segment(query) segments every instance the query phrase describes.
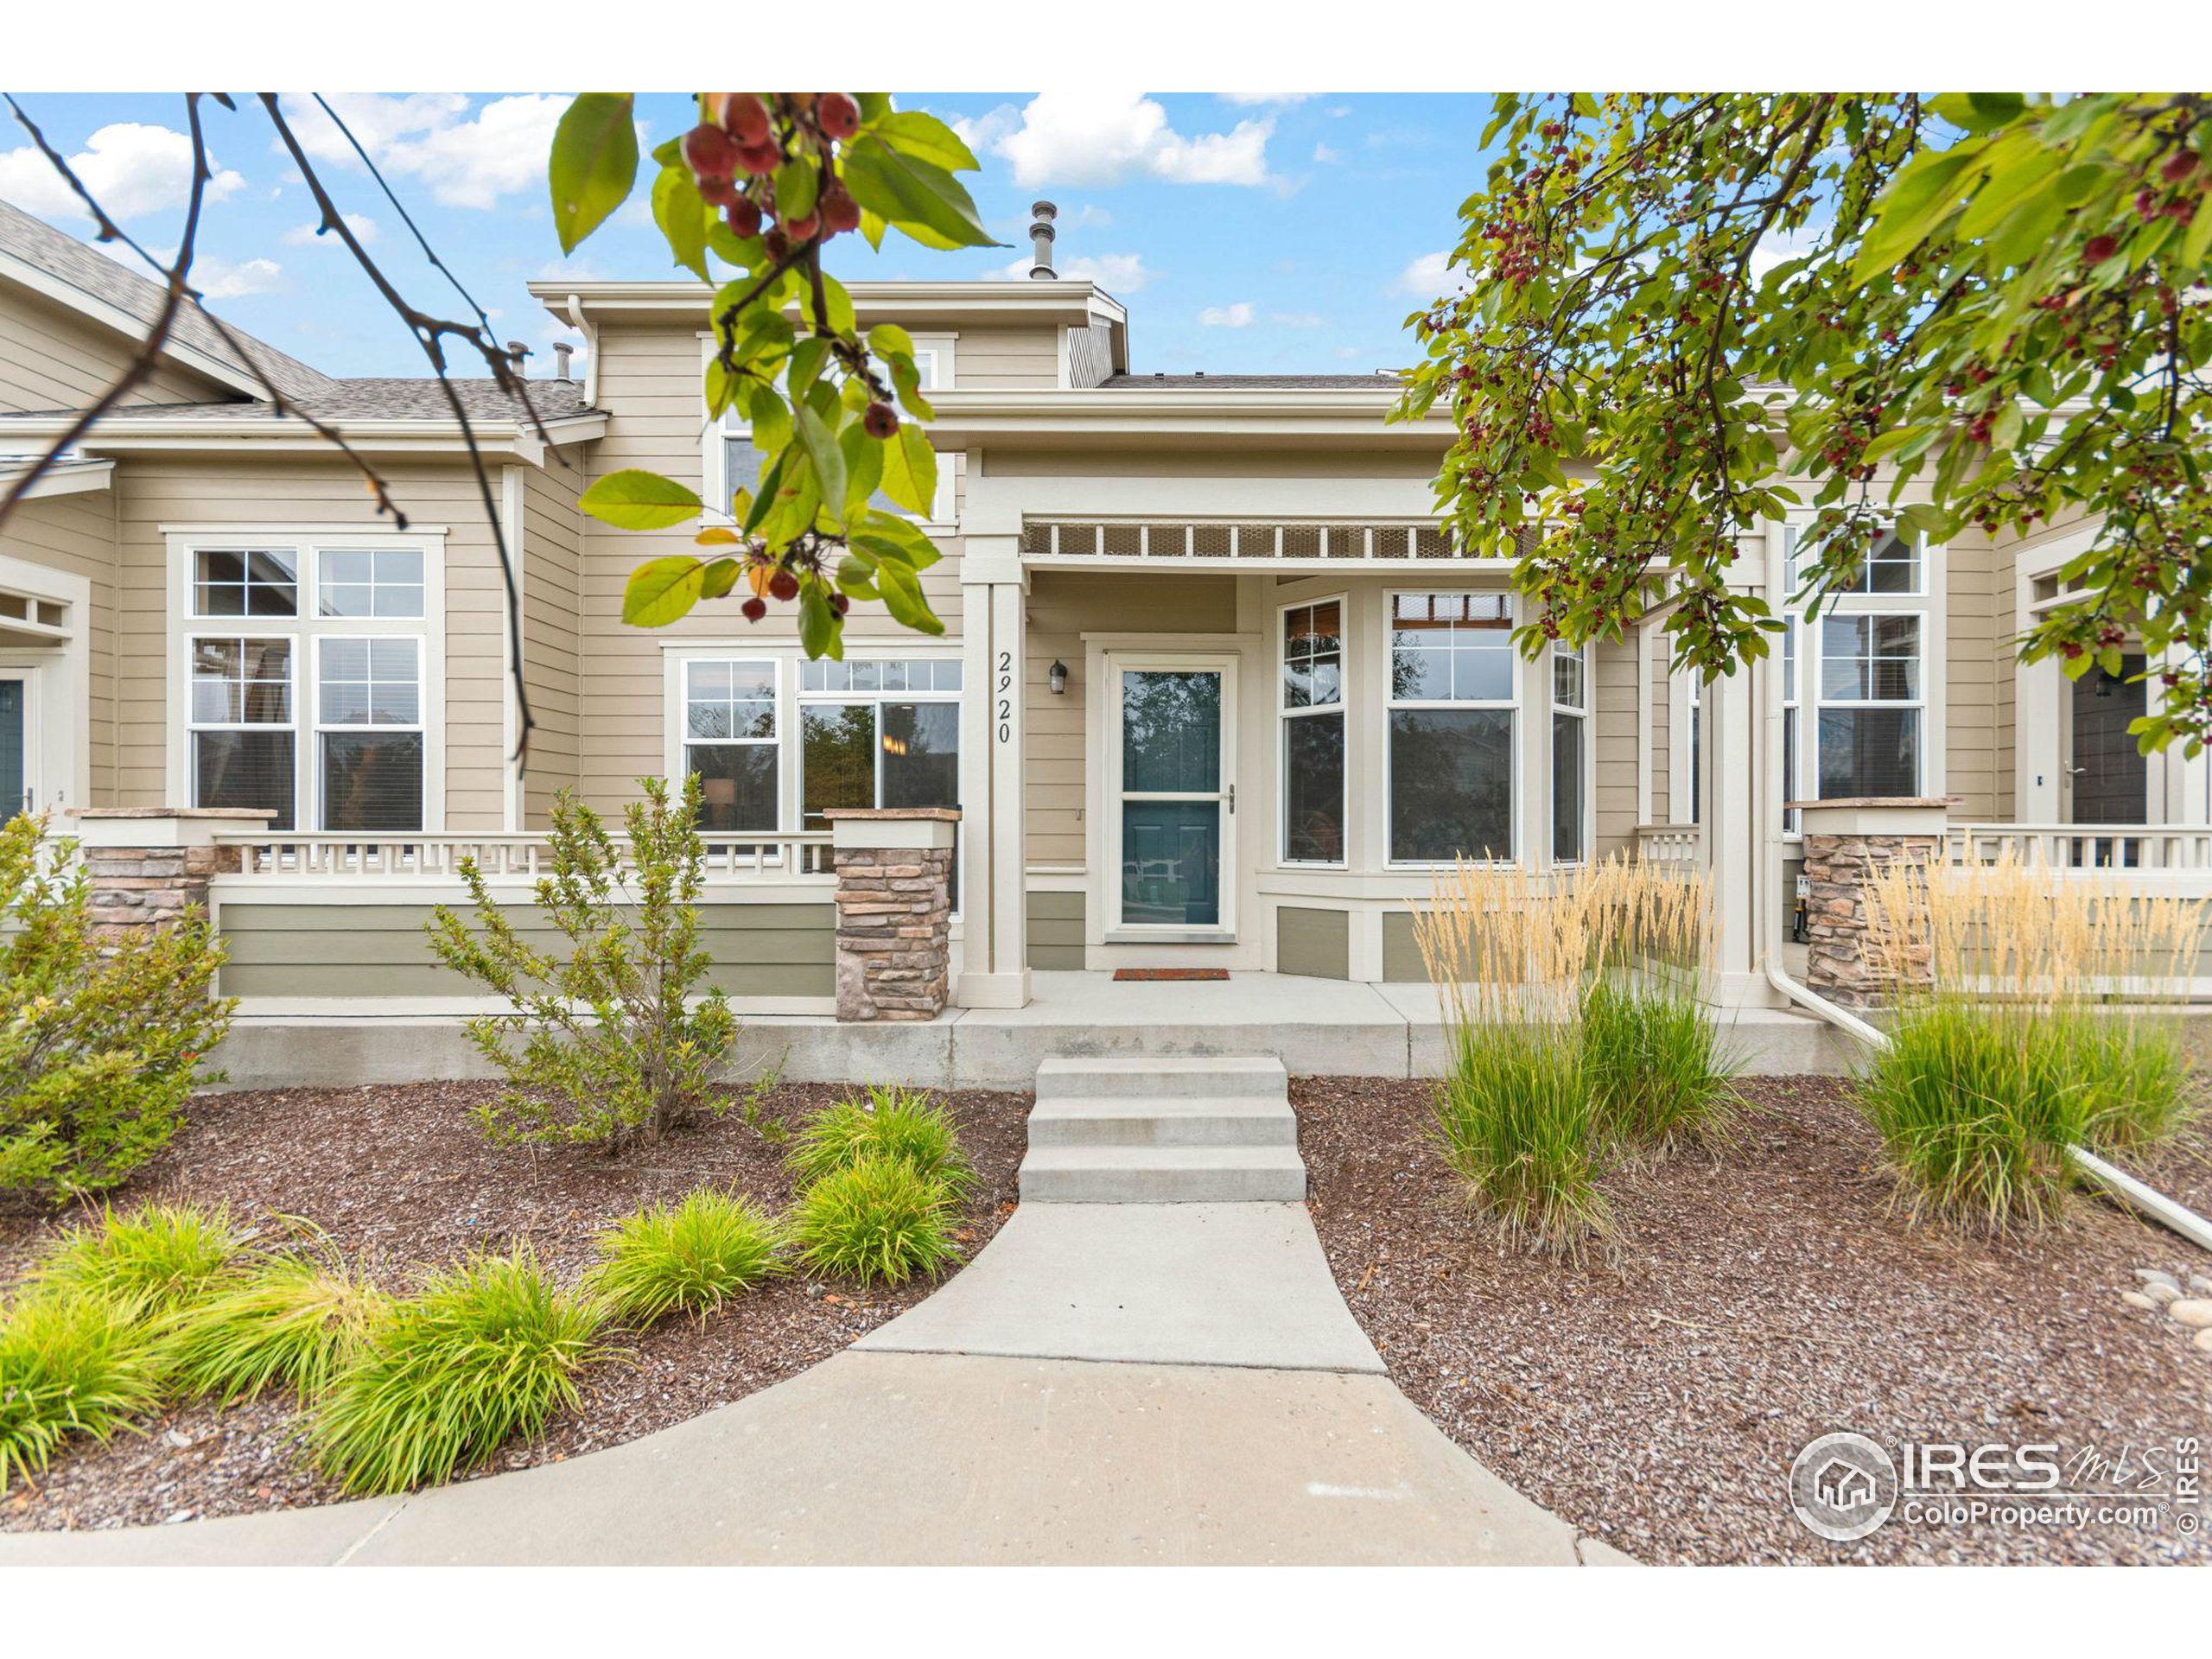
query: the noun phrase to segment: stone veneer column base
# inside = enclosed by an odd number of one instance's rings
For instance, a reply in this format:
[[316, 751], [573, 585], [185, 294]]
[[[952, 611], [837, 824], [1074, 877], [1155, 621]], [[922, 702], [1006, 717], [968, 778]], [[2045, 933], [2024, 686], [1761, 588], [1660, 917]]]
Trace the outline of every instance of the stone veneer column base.
[[[1899, 986], [1891, 967], [1872, 959], [1866, 890], [1891, 867], [1904, 862], [1924, 868], [1942, 857], [1948, 800], [1918, 798], [1869, 798], [1790, 803], [1802, 813], [1805, 876], [1808, 883], [1807, 987], [1841, 1007], [1865, 1008], [1888, 1000]], [[1930, 955], [1924, 942], [1904, 947], [1904, 983], [1927, 983]]]
[[92, 908], [99, 935], [112, 941], [126, 938], [143, 929], [175, 924], [194, 909], [207, 913], [212, 877], [240, 868], [240, 849], [219, 844], [216, 837], [264, 832], [273, 812], [220, 809], [154, 808], [150, 809], [78, 809], [67, 831], [77, 839], [92, 887]]
[[949, 809], [831, 810], [836, 911], [836, 1018], [842, 1022], [932, 1020], [943, 1010], [949, 997], [950, 887], [957, 810]]

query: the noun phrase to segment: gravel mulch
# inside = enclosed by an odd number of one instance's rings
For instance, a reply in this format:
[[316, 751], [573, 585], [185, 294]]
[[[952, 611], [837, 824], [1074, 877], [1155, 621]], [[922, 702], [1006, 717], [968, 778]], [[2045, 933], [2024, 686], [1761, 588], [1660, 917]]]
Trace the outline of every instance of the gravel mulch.
[[[228, 1094], [200, 1098], [175, 1142], [113, 1198], [118, 1205], [149, 1198], [226, 1201], [242, 1216], [306, 1216], [394, 1286], [478, 1249], [526, 1239], [556, 1277], [572, 1284], [590, 1263], [592, 1236], [612, 1218], [706, 1184], [732, 1186], [779, 1210], [792, 1197], [780, 1149], [735, 1113], [616, 1160], [588, 1150], [487, 1146], [470, 1114], [493, 1085], [452, 1084]], [[867, 1290], [792, 1276], [762, 1287], [705, 1324], [672, 1317], [641, 1336], [618, 1335], [629, 1358], [586, 1373], [584, 1408], [556, 1419], [543, 1441], [505, 1448], [492, 1471], [563, 1459], [659, 1430], [779, 1382], [824, 1359], [929, 1294], [942, 1280]], [[73, 1445], [58, 1456], [40, 1483], [0, 1498], [0, 1531], [100, 1528], [259, 1511], [334, 1501], [340, 1494], [301, 1454], [302, 1414], [288, 1395], [227, 1408], [186, 1406], [103, 1446]], [[946, 1096], [980, 1178], [961, 1226], [969, 1260], [1012, 1211], [1029, 1096], [963, 1090]], [[19, 1276], [56, 1222], [0, 1215], [0, 1286]], [[787, 1125], [847, 1091], [838, 1085], [783, 1085], [760, 1101], [760, 1122]]]
[[[2109, 1459], [2199, 1435], [2212, 1452], [2212, 1363], [2172, 1321], [2120, 1302], [2140, 1268], [2212, 1274], [2202, 1254], [2099, 1200], [2084, 1201], [2065, 1228], [2033, 1240], [1972, 1241], [1910, 1225], [1892, 1212], [1877, 1141], [1838, 1081], [1808, 1077], [1746, 1081], [1753, 1111], [1730, 1152], [1617, 1171], [1605, 1184], [1619, 1230], [1611, 1257], [1574, 1268], [1508, 1246], [1476, 1215], [1427, 1141], [1426, 1085], [1348, 1077], [1293, 1083], [1316, 1220], [1334, 1275], [1399, 1386], [1462, 1446], [1533, 1500], [1647, 1562], [2212, 1562], [2206, 1539], [2114, 1522], [2069, 1528], [1905, 1522], [1902, 1512], [1858, 1544], [1827, 1544], [1797, 1522], [1784, 1488], [1796, 1452], [1820, 1433], [1853, 1428], [1893, 1449], [1902, 1441], [2059, 1442], [2066, 1459], [2091, 1446]], [[2212, 1134], [2203, 1125], [2139, 1174], [2202, 1213], [2212, 1210]]]

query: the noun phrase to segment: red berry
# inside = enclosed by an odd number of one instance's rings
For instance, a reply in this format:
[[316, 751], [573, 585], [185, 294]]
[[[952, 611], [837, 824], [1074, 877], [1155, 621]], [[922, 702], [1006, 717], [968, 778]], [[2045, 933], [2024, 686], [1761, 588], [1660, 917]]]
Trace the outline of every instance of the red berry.
[[682, 142], [682, 155], [693, 173], [702, 178], [730, 178], [737, 167], [740, 151], [722, 128], [703, 122], [686, 133]]
[[756, 144], [746, 144], [736, 147], [734, 153], [736, 165], [753, 176], [765, 176], [773, 173], [781, 163], [784, 156], [780, 147], [772, 141], [764, 141]]
[[763, 619], [766, 613], [766, 604], [757, 596], [745, 600], [741, 607], [741, 614], [750, 622], [757, 622]]
[[889, 440], [899, 429], [899, 421], [896, 414], [889, 404], [878, 401], [870, 403], [863, 416], [863, 428], [868, 435], [880, 441]]
[[860, 206], [841, 185], [834, 185], [823, 196], [819, 208], [820, 216], [826, 230], [832, 234], [844, 233], [857, 229], [861, 216]]
[[780, 261], [788, 256], [791, 249], [791, 238], [780, 226], [767, 231], [763, 239], [764, 248], [771, 259]]
[[696, 181], [699, 194], [709, 206], [718, 208], [728, 208], [737, 198], [737, 190], [731, 179], [719, 176], [702, 176]]
[[756, 93], [733, 92], [715, 95], [709, 105], [716, 110], [721, 124], [741, 144], [753, 145], [766, 142], [771, 130], [768, 111]]
[[846, 594], [840, 593], [832, 594], [829, 601], [830, 607], [836, 614], [842, 617], [849, 613], [850, 607], [850, 600]]
[[797, 597], [799, 591], [799, 582], [789, 570], [779, 568], [770, 578], [769, 586], [770, 594], [779, 601], [788, 601]]
[[825, 137], [839, 141], [850, 137], [857, 129], [861, 117], [860, 106], [849, 93], [832, 92], [820, 95], [816, 110], [817, 124]]
[[2112, 257], [2118, 248], [2117, 238], [2110, 235], [2099, 235], [2089, 239], [2084, 245], [2083, 252], [2085, 259], [2091, 264], [2100, 264]]
[[2161, 169], [2161, 178], [2168, 182], [2175, 182], [2187, 176], [2195, 168], [2197, 158], [2194, 151], [2181, 149], [2170, 157]]
[[785, 219], [782, 228], [793, 241], [802, 243], [812, 240], [820, 228], [820, 220], [817, 214], [810, 213], [800, 217]]
[[750, 238], [760, 234], [763, 220], [762, 210], [759, 203], [746, 196], [740, 195], [729, 203], [725, 213], [726, 221], [733, 232], [741, 238]]

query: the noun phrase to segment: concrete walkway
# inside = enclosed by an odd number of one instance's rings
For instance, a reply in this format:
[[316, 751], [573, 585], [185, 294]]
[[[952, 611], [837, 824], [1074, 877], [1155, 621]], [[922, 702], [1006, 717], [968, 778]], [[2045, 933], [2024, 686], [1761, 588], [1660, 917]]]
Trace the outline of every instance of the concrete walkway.
[[33, 1564], [1617, 1564], [1626, 1560], [1520, 1497], [1454, 1446], [1398, 1392], [1338, 1294], [1306, 1210], [1300, 1205], [1024, 1205], [969, 1268], [931, 1299], [804, 1375], [666, 1431], [577, 1459], [388, 1500], [110, 1533], [0, 1536], [0, 1566]]

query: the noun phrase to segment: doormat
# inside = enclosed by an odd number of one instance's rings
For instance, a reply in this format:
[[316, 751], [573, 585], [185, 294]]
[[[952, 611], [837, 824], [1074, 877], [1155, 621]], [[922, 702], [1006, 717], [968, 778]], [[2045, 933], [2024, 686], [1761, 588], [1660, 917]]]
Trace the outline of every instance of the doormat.
[[1230, 971], [1221, 969], [1193, 968], [1167, 968], [1154, 969], [1124, 968], [1115, 970], [1113, 979], [1117, 982], [1203, 982], [1228, 981]]

